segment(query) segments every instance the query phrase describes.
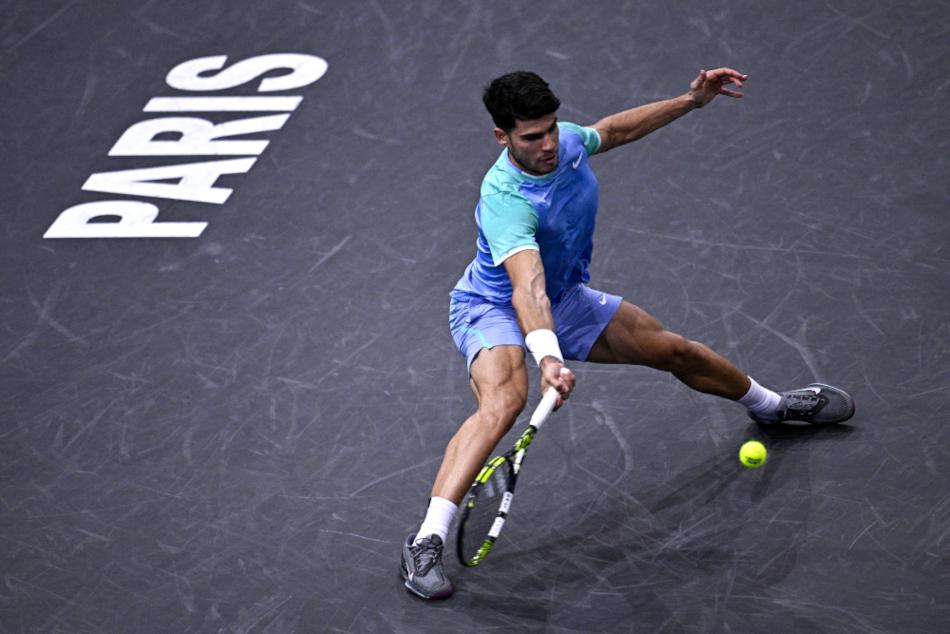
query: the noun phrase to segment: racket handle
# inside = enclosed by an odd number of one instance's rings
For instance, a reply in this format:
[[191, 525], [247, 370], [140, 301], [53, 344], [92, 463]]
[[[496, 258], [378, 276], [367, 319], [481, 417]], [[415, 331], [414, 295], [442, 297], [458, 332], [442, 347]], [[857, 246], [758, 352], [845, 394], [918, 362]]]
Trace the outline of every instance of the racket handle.
[[[545, 392], [538, 406], [532, 414], [529, 425], [533, 426], [536, 430], [540, 428], [554, 409], [558, 396], [557, 390], [550, 386]], [[561, 368], [561, 374], [565, 373], [569, 371], [567, 368]]]

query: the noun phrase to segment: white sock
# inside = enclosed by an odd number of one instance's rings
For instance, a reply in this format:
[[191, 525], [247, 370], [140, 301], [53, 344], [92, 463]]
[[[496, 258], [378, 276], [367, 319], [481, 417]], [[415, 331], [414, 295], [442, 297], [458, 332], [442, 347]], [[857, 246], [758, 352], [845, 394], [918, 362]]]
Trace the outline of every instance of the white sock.
[[458, 510], [458, 506], [453, 502], [445, 498], [437, 497], [431, 497], [426, 516], [418, 532], [414, 542], [417, 543], [423, 538], [427, 537], [433, 534], [439, 535], [444, 544], [447, 537], [449, 527]]
[[779, 394], [760, 385], [750, 377], [751, 385], [748, 391], [738, 402], [746, 407], [755, 414], [766, 417], [777, 415], [781, 402], [781, 398]]

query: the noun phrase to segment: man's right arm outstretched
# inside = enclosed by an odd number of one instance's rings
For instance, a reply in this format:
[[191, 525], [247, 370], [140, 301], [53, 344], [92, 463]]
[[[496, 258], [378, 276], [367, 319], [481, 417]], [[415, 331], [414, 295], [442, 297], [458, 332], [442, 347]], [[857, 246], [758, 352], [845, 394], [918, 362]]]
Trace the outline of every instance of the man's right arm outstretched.
[[549, 386], [553, 386], [559, 392], [561, 399], [568, 399], [574, 387], [575, 378], [572, 372], [561, 374], [563, 360], [554, 331], [555, 326], [546, 289], [543, 264], [538, 250], [528, 249], [516, 253], [505, 260], [504, 265], [511, 281], [513, 291], [512, 302], [520, 327], [525, 335], [527, 348], [531, 351], [538, 363], [541, 371], [541, 393]]

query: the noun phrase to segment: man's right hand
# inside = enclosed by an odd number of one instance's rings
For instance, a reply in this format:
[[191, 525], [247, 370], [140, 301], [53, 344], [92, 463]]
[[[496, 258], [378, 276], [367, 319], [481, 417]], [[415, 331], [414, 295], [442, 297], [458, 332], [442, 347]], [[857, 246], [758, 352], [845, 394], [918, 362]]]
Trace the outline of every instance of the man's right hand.
[[541, 375], [541, 393], [543, 394], [548, 387], [552, 387], [558, 391], [559, 397], [554, 409], [556, 410], [562, 405], [563, 401], [569, 398], [575, 386], [576, 377], [573, 372], [566, 368], [562, 362], [556, 358], [551, 356], [547, 356], [542, 359], [540, 367]]

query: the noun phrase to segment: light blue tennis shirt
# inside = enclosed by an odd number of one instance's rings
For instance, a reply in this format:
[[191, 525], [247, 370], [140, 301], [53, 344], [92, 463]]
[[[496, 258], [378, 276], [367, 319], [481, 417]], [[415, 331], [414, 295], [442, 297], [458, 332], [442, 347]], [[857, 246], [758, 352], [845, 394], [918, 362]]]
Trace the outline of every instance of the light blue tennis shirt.
[[483, 179], [475, 215], [478, 230], [477, 253], [452, 292], [476, 295], [496, 304], [511, 304], [512, 285], [503, 264], [505, 259], [518, 252], [528, 249], [538, 250], [544, 266], [547, 295], [552, 302], [557, 302], [565, 290], [589, 280], [588, 266], [591, 260], [595, 220], [598, 204], [598, 183], [588, 164], [588, 157], [600, 147], [600, 136], [594, 129], [559, 121], [558, 167], [550, 174], [535, 176], [523, 172], [512, 163], [506, 148]]

